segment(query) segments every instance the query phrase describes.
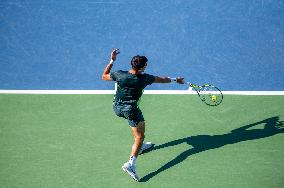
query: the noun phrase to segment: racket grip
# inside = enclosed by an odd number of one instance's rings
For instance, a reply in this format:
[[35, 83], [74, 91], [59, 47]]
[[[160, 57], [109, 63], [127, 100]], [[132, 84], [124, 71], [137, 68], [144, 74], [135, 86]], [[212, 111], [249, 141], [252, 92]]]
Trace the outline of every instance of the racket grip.
[[[167, 78], [171, 79], [171, 81], [177, 82], [177, 78], [173, 78], [169, 77]], [[186, 84], [190, 85], [192, 83], [187, 82], [184, 80], [183, 79], [183, 83]]]
[[167, 77], [170, 79], [172, 80], [170, 81], [175, 81], [176, 82], [177, 81], [176, 78]]

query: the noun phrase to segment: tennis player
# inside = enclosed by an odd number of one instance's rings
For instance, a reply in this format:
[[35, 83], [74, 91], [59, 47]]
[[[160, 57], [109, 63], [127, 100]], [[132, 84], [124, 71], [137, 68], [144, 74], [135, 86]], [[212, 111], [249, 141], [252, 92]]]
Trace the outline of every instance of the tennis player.
[[[125, 163], [121, 168], [130, 175], [134, 180], [139, 181], [139, 178], [136, 172], [136, 160], [139, 154], [153, 146], [152, 142], [143, 143], [145, 136], [145, 121], [142, 113], [137, 104], [137, 103], [143, 92], [143, 90], [147, 85], [151, 85], [153, 83], [170, 83], [172, 80], [168, 77], [164, 77], [154, 76], [149, 74], [143, 73], [145, 71], [147, 64], [148, 59], [144, 56], [137, 55], [132, 58], [131, 63], [131, 69], [128, 71], [123, 71], [121, 70], [113, 72], [110, 72], [112, 68], [117, 56], [120, 52], [119, 53], [119, 49], [114, 49], [111, 54], [111, 58], [109, 63], [106, 67], [103, 72], [102, 79], [106, 81], [116, 81], [118, 86], [115, 97], [113, 103], [113, 108], [116, 115], [123, 118], [127, 119], [131, 129], [134, 139], [134, 143], [131, 150], [130, 157], [129, 161]], [[181, 77], [176, 78], [176, 82], [183, 85], [183, 78]]]

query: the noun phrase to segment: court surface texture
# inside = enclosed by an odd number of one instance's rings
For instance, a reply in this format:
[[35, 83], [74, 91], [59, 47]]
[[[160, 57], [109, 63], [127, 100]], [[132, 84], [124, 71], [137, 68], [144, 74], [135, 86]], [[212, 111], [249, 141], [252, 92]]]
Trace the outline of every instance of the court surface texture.
[[126, 174], [121, 169], [122, 164], [128, 160], [130, 150], [133, 140], [126, 120], [115, 117], [112, 108], [113, 95], [19, 95], [1, 94], [0, 99], [0, 177], [1, 187], [128, 187], [250, 187], [271, 187], [275, 188], [284, 186], [284, 161], [283, 157], [284, 131], [283, 123], [284, 117], [283, 96], [248, 96], [226, 95], [222, 104], [217, 107], [210, 107], [203, 104], [196, 95], [144, 95], [140, 104], [146, 121], [146, 141], [151, 141], [156, 144], [152, 150], [139, 156], [137, 163], [137, 172], [141, 179], [139, 183], [134, 181]]

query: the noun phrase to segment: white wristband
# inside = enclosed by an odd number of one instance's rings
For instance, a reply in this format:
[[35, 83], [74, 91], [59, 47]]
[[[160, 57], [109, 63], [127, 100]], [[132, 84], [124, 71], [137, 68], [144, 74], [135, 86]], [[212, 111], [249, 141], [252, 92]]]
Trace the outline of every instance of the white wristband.
[[109, 64], [113, 64], [114, 62], [114, 60], [112, 58], [109, 63]]
[[167, 77], [170, 79], [172, 79], [170, 80], [176, 82], [177, 81], [176, 78]]

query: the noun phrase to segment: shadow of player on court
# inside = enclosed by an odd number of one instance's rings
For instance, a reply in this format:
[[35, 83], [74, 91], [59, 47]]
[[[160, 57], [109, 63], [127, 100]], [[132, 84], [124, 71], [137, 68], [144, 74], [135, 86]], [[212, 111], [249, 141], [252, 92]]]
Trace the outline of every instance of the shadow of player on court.
[[[140, 179], [140, 182], [145, 182], [162, 172], [182, 162], [192, 155], [198, 153], [208, 150], [218, 148], [228, 144], [233, 144], [244, 141], [259, 139], [269, 137], [280, 133], [284, 133], [283, 121], [279, 121], [279, 117], [275, 116], [255, 123], [243, 126], [239, 128], [233, 130], [229, 133], [222, 135], [200, 135], [187, 137], [175, 140], [159, 145], [155, 146], [150, 150], [144, 153], [156, 150], [169, 147], [178, 145], [183, 143], [187, 143], [193, 147], [181, 153], [176, 157], [162, 166], [158, 169], [148, 174]], [[254, 127], [261, 124], [264, 124], [264, 128], [260, 129]]]

